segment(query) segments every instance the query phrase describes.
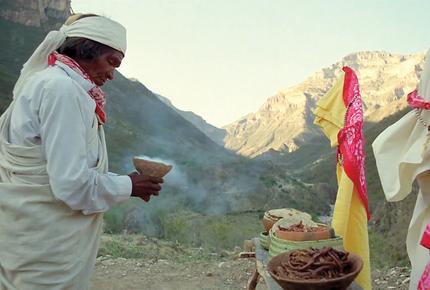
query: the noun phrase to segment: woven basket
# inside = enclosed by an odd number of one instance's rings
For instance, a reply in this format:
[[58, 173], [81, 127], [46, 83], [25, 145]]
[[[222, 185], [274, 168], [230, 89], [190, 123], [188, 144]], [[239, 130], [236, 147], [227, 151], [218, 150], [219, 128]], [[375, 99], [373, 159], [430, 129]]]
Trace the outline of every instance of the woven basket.
[[266, 232], [261, 232], [259, 237], [260, 243], [260, 244], [265, 250], [269, 250], [270, 241], [270, 237], [269, 234], [264, 233]]
[[310, 247], [315, 248], [331, 247], [342, 250], [343, 248], [343, 239], [338, 236], [334, 238], [322, 240], [304, 241], [293, 241], [285, 240], [277, 238], [275, 233], [272, 231], [270, 231], [270, 238], [269, 255], [269, 259], [281, 253], [286, 252], [292, 250], [310, 248]]

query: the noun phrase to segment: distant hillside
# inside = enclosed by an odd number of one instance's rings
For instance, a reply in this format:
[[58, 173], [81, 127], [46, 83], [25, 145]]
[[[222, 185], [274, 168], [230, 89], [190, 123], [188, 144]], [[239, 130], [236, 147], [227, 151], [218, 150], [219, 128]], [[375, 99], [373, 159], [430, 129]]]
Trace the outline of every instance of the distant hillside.
[[190, 111], [184, 111], [180, 110], [174, 106], [169, 99], [158, 94], [155, 94], [159, 99], [172, 108], [177, 112], [184, 118], [204, 133], [211, 139], [219, 145], [224, 146], [224, 139], [227, 134], [225, 129], [221, 129], [214, 126], [208, 123], [200, 116]]
[[342, 67], [346, 65], [354, 69], [358, 76], [362, 95], [366, 106], [365, 111], [365, 120], [373, 122], [381, 120], [406, 106], [405, 95], [416, 87], [419, 73], [422, 69], [424, 54], [401, 55], [384, 52], [359, 52], [347, 56], [337, 63], [314, 74], [301, 83], [277, 94], [266, 101], [257, 112], [246, 115], [238, 121], [225, 127], [228, 134], [225, 140], [225, 147], [246, 156], [255, 157], [271, 150], [293, 152], [316, 136], [321, 134], [318, 128], [313, 125], [313, 110], [318, 99], [326, 93], [338, 77]]

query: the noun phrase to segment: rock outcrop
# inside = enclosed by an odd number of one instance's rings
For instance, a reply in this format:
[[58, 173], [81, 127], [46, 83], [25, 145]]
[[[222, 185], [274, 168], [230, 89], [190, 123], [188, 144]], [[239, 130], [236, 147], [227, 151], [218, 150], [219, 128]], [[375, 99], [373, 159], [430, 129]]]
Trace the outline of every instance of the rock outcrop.
[[18, 23], [28, 26], [41, 27], [47, 27], [51, 28], [60, 26], [70, 14], [71, 7], [70, 4], [71, 0], [0, 0], [0, 17]]

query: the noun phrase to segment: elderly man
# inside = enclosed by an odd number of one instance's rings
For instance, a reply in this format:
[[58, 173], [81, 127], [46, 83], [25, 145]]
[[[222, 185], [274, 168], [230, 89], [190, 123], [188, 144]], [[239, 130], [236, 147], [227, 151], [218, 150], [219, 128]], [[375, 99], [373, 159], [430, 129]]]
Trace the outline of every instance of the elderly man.
[[126, 48], [125, 28], [116, 22], [96, 15], [74, 15], [57, 31], [51, 31], [23, 67], [21, 74], [14, 88], [13, 101], [0, 119], [0, 290], [32, 290], [69, 289], [82, 290], [87, 289], [91, 271], [94, 265], [102, 227], [102, 213], [131, 196], [137, 196], [148, 202], [151, 195], [158, 195], [163, 179], [135, 174], [119, 175], [108, 173], [107, 155], [103, 128], [106, 118], [104, 110], [105, 96], [100, 88], [106, 81], [113, 79], [114, 70], [121, 64]]

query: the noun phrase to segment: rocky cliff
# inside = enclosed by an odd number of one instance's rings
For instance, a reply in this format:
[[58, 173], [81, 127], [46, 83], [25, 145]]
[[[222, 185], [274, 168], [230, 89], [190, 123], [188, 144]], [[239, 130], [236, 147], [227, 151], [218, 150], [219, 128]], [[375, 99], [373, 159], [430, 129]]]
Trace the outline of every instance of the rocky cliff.
[[343, 66], [349, 66], [355, 70], [358, 76], [362, 94], [365, 104], [365, 117], [367, 121], [376, 122], [392, 114], [406, 106], [406, 94], [416, 87], [423, 63], [424, 53], [407, 55], [395, 54], [384, 52], [359, 52], [347, 56], [337, 63], [314, 74], [303, 82], [284, 91], [279, 92], [267, 100], [256, 113], [252, 113], [245, 116], [238, 121], [225, 127], [227, 134], [225, 141], [225, 147], [246, 156], [254, 157], [271, 150], [292, 152], [315, 136], [321, 134], [319, 129], [313, 125], [314, 116], [312, 112], [318, 99], [330, 89], [340, 73]]
[[42, 27], [51, 28], [60, 26], [70, 14], [70, 0], [0, 0], [0, 17], [11, 21], [17, 23], [23, 24], [27, 26]]

